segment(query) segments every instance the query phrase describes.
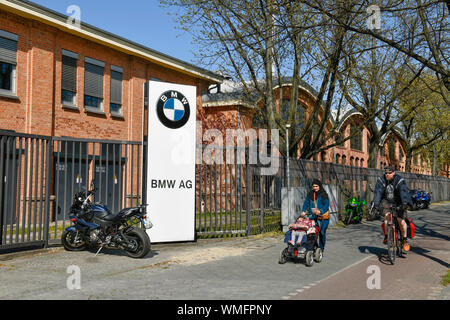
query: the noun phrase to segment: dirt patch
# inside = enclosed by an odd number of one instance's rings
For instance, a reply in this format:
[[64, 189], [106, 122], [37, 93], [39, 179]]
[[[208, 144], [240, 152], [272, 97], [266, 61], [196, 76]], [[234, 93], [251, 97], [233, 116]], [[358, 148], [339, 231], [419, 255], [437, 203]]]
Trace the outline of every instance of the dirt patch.
[[210, 248], [200, 249], [193, 251], [174, 256], [171, 260], [176, 262], [180, 264], [189, 265], [196, 265], [213, 261], [222, 259], [228, 257], [245, 255], [244, 254], [249, 250], [245, 248], [231, 247], [226, 247], [220, 248], [214, 247], [216, 248]]

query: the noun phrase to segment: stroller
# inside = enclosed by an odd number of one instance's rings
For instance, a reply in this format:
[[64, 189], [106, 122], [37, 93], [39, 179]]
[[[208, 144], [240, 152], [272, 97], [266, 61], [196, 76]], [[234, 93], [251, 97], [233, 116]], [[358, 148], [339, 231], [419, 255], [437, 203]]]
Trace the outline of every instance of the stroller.
[[290, 243], [291, 235], [292, 231], [291, 229], [286, 232], [284, 242], [287, 243], [287, 247], [282, 251], [279, 259], [279, 263], [283, 264], [287, 262], [287, 260], [291, 259], [294, 261], [305, 260], [306, 266], [311, 267], [315, 262], [319, 263], [322, 261], [323, 255], [322, 249], [319, 246], [318, 240], [319, 238], [320, 230], [319, 226], [315, 225], [312, 229], [310, 229], [300, 242], [296, 241], [295, 244]]

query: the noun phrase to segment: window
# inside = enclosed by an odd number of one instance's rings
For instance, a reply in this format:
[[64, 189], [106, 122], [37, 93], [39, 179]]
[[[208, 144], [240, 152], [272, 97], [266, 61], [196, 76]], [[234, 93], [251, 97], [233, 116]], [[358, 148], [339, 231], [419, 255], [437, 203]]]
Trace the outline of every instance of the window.
[[390, 138], [388, 142], [388, 154], [389, 158], [391, 161], [397, 158], [395, 156], [395, 151], [396, 141], [392, 138]]
[[95, 111], [93, 112], [103, 111], [103, 83], [104, 69], [105, 63], [97, 60], [86, 57], [85, 60], [85, 69], [84, 92], [84, 106], [87, 111]]
[[15, 70], [15, 66], [11, 64], [3, 62], [0, 62], [0, 89], [5, 91], [9, 91], [12, 93], [14, 92], [13, 87], [13, 82], [14, 82], [13, 78], [13, 74]]
[[110, 84], [110, 113], [113, 115], [122, 115], [122, 78], [123, 70], [122, 68], [111, 65]]
[[[342, 132], [338, 132], [335, 139], [336, 142], [342, 139], [344, 139], [344, 133]], [[345, 148], [345, 141], [342, 142], [336, 146], [340, 147]]]
[[0, 93], [9, 94], [15, 95], [16, 91], [16, 66], [17, 62], [16, 58], [17, 54], [17, 46], [18, 36], [15, 34], [1, 30], [0, 31]]
[[102, 98], [86, 95], [84, 97], [84, 105], [89, 108], [94, 109], [102, 110], [102, 104], [103, 100]]
[[77, 70], [77, 62], [78, 56], [77, 54], [63, 49], [62, 52], [62, 65], [61, 88], [61, 104], [71, 106], [76, 106], [76, 98]]
[[350, 135], [357, 134], [351, 138], [350, 141], [350, 145], [351, 149], [362, 151], [362, 131], [359, 127], [355, 125], [351, 125], [350, 128]]

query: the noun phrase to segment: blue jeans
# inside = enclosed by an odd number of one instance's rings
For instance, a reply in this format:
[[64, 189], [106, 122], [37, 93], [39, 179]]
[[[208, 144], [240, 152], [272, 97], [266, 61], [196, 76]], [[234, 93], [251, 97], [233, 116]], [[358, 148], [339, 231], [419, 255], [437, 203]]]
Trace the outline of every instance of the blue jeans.
[[329, 219], [325, 220], [317, 220], [317, 223], [320, 228], [319, 243], [320, 248], [321, 248], [323, 252], [325, 247], [326, 241], [326, 231], [328, 227], [329, 223]]

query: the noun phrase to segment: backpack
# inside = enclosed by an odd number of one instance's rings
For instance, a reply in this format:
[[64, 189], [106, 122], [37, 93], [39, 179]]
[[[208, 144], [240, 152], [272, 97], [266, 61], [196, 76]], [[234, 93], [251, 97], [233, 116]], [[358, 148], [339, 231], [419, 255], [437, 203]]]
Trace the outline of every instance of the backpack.
[[[410, 218], [406, 218], [405, 221], [407, 225], [407, 237], [411, 239], [414, 238], [415, 232], [415, 226]], [[382, 231], [383, 229], [383, 234], [386, 235], [386, 232], [384, 222], [381, 225]]]
[[410, 218], [406, 218], [405, 221], [407, 225], [407, 237], [411, 239], [414, 238], [415, 232], [415, 226]]

